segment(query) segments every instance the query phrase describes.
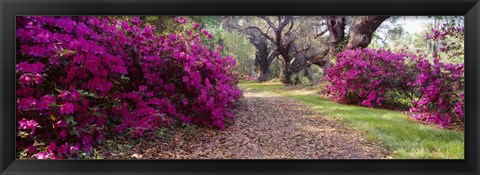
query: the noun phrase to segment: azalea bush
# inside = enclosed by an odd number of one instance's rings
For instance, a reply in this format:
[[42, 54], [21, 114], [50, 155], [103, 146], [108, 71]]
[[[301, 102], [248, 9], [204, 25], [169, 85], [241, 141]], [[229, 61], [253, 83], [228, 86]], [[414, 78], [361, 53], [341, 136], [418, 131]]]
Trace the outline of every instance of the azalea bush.
[[39, 16], [17, 17], [17, 30], [16, 34], [17, 46], [17, 87], [16, 91], [17, 99], [16, 115], [18, 124], [17, 148], [22, 157], [43, 159], [76, 158], [82, 153], [89, 153], [94, 145], [101, 143], [109, 136], [120, 133], [127, 134], [134, 138], [142, 136], [153, 136], [152, 130], [178, 123], [186, 123], [213, 126], [223, 130], [225, 118], [232, 118], [233, 114], [230, 110], [235, 100], [242, 95], [237, 86], [238, 79], [234, 70], [235, 62], [233, 58], [220, 55], [221, 47], [214, 50], [209, 49], [201, 43], [212, 37], [208, 31], [182, 17], [175, 18], [174, 22], [180, 27], [177, 33], [159, 34], [153, 26], [144, 23], [137, 17], [119, 19], [110, 17], [80, 16], [51, 17]]
[[417, 68], [416, 80], [412, 85], [421, 92], [418, 100], [413, 101], [415, 105], [409, 110], [414, 113], [413, 118], [439, 124], [442, 126], [447, 127], [453, 123], [463, 122], [464, 110], [464, 63], [453, 64], [457, 62], [463, 62], [464, 54], [463, 44], [464, 38], [464, 27], [450, 23], [446, 23], [441, 26], [439, 30], [432, 28], [430, 32], [425, 35], [426, 41], [440, 41], [439, 51], [445, 55], [444, 60], [451, 60], [453, 63], [442, 62], [440, 57], [434, 58], [432, 63], [425, 59], [415, 58], [412, 65]]
[[[352, 104], [358, 104], [363, 106], [372, 107], [382, 106], [385, 102], [405, 97], [411, 101], [410, 111], [415, 119], [426, 121], [439, 124], [444, 127], [448, 127], [455, 122], [463, 122], [464, 108], [464, 64], [442, 63], [437, 57], [431, 63], [428, 59], [407, 53], [392, 53], [386, 50], [362, 49], [357, 50], [349, 50], [339, 53], [336, 57], [336, 62], [333, 67], [328, 69], [325, 79], [329, 82], [324, 91], [325, 95], [330, 95], [334, 100], [345, 103]], [[397, 94], [392, 96], [388, 94]]]
[[361, 105], [371, 107], [381, 106], [386, 97], [388, 92], [405, 92], [410, 90], [407, 84], [412, 78], [406, 68], [405, 60], [407, 56], [406, 54], [395, 54], [386, 50], [364, 49], [357, 50], [348, 50], [337, 54], [334, 67], [328, 69], [325, 78], [329, 83], [324, 91], [325, 94], [332, 96], [334, 100], [345, 103]]
[[460, 64], [464, 62], [464, 28], [462, 22], [448, 22], [441, 24], [438, 28], [432, 27], [425, 35], [425, 42], [435, 46], [429, 50], [433, 56], [440, 59], [440, 61], [453, 63]]
[[417, 99], [413, 101], [413, 105], [409, 112], [413, 112], [413, 117], [416, 119], [438, 124], [444, 127], [448, 127], [455, 122], [463, 122], [464, 110], [464, 64], [443, 63], [438, 60], [440, 59], [434, 59], [433, 63], [428, 62], [426, 59], [416, 58], [416, 60], [411, 64], [417, 68], [418, 73], [414, 82], [408, 83], [418, 91]]

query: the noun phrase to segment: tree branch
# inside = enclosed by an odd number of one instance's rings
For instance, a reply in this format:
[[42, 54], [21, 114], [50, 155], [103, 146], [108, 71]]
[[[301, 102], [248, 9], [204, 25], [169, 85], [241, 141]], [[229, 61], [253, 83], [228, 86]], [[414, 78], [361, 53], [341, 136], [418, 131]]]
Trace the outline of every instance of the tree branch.
[[275, 40], [269, 36], [267, 36], [269, 35], [265, 33], [258, 27], [254, 26], [250, 26], [245, 29], [246, 30], [250, 29], [254, 29], [256, 30], [262, 35], [266, 38], [273, 42], [274, 44], [275, 42]]
[[327, 32], [328, 32], [328, 29], [326, 29], [324, 30], [318, 34], [314, 36], [314, 39], [318, 39], [317, 38], [323, 35]]
[[326, 60], [322, 59], [327, 55], [328, 55], [329, 51], [329, 49], [327, 49], [324, 51], [319, 55], [315, 57], [313, 57], [307, 60], [307, 65], [310, 65], [314, 64], [320, 66], [324, 66], [326, 64]]
[[[283, 30], [283, 29], [286, 25], [292, 21], [293, 17], [292, 16], [289, 16], [285, 17], [285, 19], [280, 25], [277, 29], [279, 30]], [[292, 25], [293, 27], [293, 22]]]
[[298, 54], [298, 53], [305, 52], [311, 49], [313, 47], [310, 45], [309, 44], [306, 48], [298, 50], [295, 50], [293, 54], [294, 56]]
[[274, 49], [272, 53], [268, 56], [267, 60], [270, 64], [279, 54], [279, 51], [278, 53], [277, 49]]
[[260, 18], [267, 22], [268, 25], [272, 28], [273, 28], [274, 32], [275, 31], [279, 28], [276, 28], [276, 27], [271, 21], [268, 17], [264, 16], [259, 16], [259, 18]]
[[287, 32], [287, 33], [291, 33], [292, 30], [294, 25], [294, 20], [291, 20], [290, 26]]
[[290, 50], [290, 49], [296, 38], [294, 38], [290, 40], [286, 45], [286, 49], [289, 50]]

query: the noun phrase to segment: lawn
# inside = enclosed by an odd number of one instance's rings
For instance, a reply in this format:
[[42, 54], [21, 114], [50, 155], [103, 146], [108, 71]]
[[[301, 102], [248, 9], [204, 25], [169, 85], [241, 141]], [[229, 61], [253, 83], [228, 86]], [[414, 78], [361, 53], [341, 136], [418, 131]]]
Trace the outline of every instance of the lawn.
[[393, 159], [464, 159], [464, 133], [461, 131], [448, 130], [431, 124], [426, 124], [413, 120], [408, 116], [401, 112], [357, 106], [340, 104], [325, 98], [320, 95], [316, 89], [310, 88], [286, 87], [277, 83], [268, 83], [242, 82], [238, 85], [243, 89], [249, 89], [274, 93], [297, 100], [300, 102], [310, 105], [313, 109], [319, 112], [327, 119], [335, 119], [346, 124], [348, 126], [359, 131], [366, 132], [369, 139], [382, 143], [387, 149], [391, 151]]

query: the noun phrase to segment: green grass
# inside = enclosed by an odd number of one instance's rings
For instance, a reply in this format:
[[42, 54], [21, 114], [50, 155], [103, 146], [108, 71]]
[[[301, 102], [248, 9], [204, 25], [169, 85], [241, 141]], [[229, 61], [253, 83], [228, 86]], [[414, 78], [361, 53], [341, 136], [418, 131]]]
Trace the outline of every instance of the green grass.
[[328, 119], [335, 118], [353, 128], [357, 130], [367, 132], [367, 139], [381, 142], [392, 154], [392, 158], [397, 159], [464, 159], [464, 136], [463, 132], [444, 129], [436, 126], [424, 124], [413, 120], [403, 113], [394, 111], [356, 106], [340, 104], [324, 98], [318, 95], [307, 94], [294, 91], [279, 84], [273, 84], [249, 82], [242, 82], [238, 85], [243, 89], [251, 89], [279, 94], [299, 101], [309, 105]]

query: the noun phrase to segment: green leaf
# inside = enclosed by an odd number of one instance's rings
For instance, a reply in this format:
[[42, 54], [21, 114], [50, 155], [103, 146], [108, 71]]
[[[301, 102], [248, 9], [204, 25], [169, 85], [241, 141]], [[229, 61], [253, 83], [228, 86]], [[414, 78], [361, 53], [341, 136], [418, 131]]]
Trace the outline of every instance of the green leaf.
[[124, 76], [123, 74], [120, 78], [123, 80], [131, 80], [129, 78]]

